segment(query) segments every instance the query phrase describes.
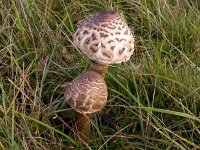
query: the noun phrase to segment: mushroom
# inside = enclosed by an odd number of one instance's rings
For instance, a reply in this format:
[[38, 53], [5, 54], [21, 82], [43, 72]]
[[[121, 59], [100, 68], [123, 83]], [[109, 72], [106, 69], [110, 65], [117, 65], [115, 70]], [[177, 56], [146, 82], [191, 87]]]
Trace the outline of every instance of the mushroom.
[[[74, 35], [74, 42], [75, 46], [81, 50], [84, 54], [88, 56], [91, 61], [90, 70], [94, 71], [100, 74], [102, 82], [107, 69], [108, 65], [120, 63], [129, 60], [134, 50], [134, 38], [132, 33], [128, 26], [124, 20], [120, 15], [115, 12], [111, 10], [105, 10], [95, 13], [80, 23]], [[84, 118], [85, 114], [94, 112], [100, 110], [96, 108], [102, 108], [107, 103], [100, 103], [103, 105], [93, 108], [94, 104], [98, 102], [102, 97], [107, 97], [107, 90], [104, 90], [104, 92], [100, 91], [100, 87], [96, 90], [94, 96], [91, 90], [85, 90], [94, 84], [88, 84], [91, 79], [95, 84], [96, 82], [91, 75], [90, 77], [83, 76], [89, 80], [82, 80], [80, 85], [78, 79], [74, 79], [71, 84], [66, 89], [65, 93], [69, 93], [70, 89], [74, 89], [71, 94], [65, 94], [65, 96], [68, 100], [69, 104], [77, 111], [77, 120], [81, 120], [83, 122], [88, 122], [87, 118]], [[95, 97], [95, 101], [91, 101], [88, 97], [92, 97], [93, 96]], [[84, 92], [79, 93], [81, 88], [85, 89]], [[83, 134], [87, 133], [88, 126]], [[80, 122], [80, 127], [83, 126]], [[74, 85], [78, 84], [78, 86]]]
[[107, 86], [104, 80], [101, 75], [93, 71], [88, 71], [79, 75], [72, 80], [70, 84], [66, 87], [64, 95], [68, 103], [76, 112], [76, 118], [77, 130], [79, 131], [79, 135], [84, 141], [88, 141], [90, 132], [90, 122], [89, 117], [87, 114], [93, 113], [97, 111], [100, 111], [105, 105], [107, 101], [108, 92], [107, 91]]
[[120, 63], [129, 60], [134, 50], [134, 38], [132, 33], [128, 26], [124, 20], [120, 15], [115, 12], [111, 10], [104, 10], [99, 12], [95, 13], [80, 23], [74, 35], [74, 43], [76, 47], [77, 47], [92, 60], [91, 66], [91, 70], [93, 70], [99, 73], [103, 76], [104, 76], [108, 65]]

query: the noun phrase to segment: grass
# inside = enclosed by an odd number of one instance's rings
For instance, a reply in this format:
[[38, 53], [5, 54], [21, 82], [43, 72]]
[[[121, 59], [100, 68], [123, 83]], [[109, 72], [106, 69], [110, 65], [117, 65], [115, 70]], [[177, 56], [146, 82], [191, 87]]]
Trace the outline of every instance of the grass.
[[[0, 126], [0, 149], [4, 150], [39, 149], [68, 149], [72, 148], [79, 149], [190, 149], [200, 149], [200, 6], [197, 0], [156, 0], [152, 1], [144, 0], [108, 0], [59, 0], [55, 1], [51, 0], [33, 1], [28, 0], [20, 1], [3, 1], [0, 4]], [[90, 145], [79, 144], [73, 137], [74, 113], [65, 102], [63, 93], [65, 87], [75, 76], [88, 69], [89, 60], [75, 48], [72, 42], [72, 37], [77, 23], [92, 13], [104, 9], [111, 9], [123, 15], [130, 27], [134, 32], [136, 40], [136, 48], [134, 54], [129, 62], [119, 65], [111, 65], [105, 79], [109, 89], [109, 101], [105, 108], [103, 113], [110, 115], [110, 124], [97, 114], [92, 120], [93, 130]]]

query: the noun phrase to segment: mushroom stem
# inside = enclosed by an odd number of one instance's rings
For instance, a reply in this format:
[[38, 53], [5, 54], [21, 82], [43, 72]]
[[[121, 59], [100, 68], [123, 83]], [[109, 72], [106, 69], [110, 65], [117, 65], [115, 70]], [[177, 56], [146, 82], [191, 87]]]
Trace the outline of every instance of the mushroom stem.
[[78, 112], [75, 113], [76, 127], [78, 135], [78, 138], [80, 138], [80, 141], [83, 141], [87, 143], [89, 142], [91, 130], [91, 125], [90, 121], [89, 116]]
[[98, 73], [104, 78], [108, 67], [108, 65], [96, 63], [95, 61], [91, 61], [90, 68], [90, 70], [94, 71]]

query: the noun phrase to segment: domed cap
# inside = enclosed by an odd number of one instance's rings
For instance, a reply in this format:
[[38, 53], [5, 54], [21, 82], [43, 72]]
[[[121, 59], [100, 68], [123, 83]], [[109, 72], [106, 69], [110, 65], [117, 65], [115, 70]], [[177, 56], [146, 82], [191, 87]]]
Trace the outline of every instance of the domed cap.
[[131, 55], [133, 54], [134, 48], [134, 38], [129, 28], [121, 16], [113, 11], [109, 10], [105, 10], [93, 14], [93, 15], [89, 17], [81, 23], [80, 24], [77, 29], [74, 36], [74, 44], [85, 54], [92, 60], [98, 63], [103, 64], [109, 64], [120, 63], [129, 60]]
[[93, 113], [102, 109], [105, 105], [107, 101], [108, 92], [107, 91], [107, 86], [103, 78], [97, 73], [93, 71], [88, 71], [81, 74], [74, 78], [74, 80], [66, 87], [64, 95], [67, 100], [68, 104], [77, 111], [84, 114], [89, 113]]

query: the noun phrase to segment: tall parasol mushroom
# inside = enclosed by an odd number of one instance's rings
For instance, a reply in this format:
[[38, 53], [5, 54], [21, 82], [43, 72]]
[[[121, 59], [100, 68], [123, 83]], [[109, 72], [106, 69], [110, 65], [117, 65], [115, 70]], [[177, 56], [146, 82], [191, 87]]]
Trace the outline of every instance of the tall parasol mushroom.
[[99, 73], [103, 76], [104, 76], [108, 65], [111, 64], [115, 64], [123, 62], [129, 60], [134, 50], [134, 38], [132, 33], [128, 26], [124, 20], [120, 15], [115, 12], [111, 10], [105, 10], [95, 13], [80, 23], [74, 35], [74, 44], [86, 55], [92, 60], [91, 66], [91, 70], [93, 70]]

